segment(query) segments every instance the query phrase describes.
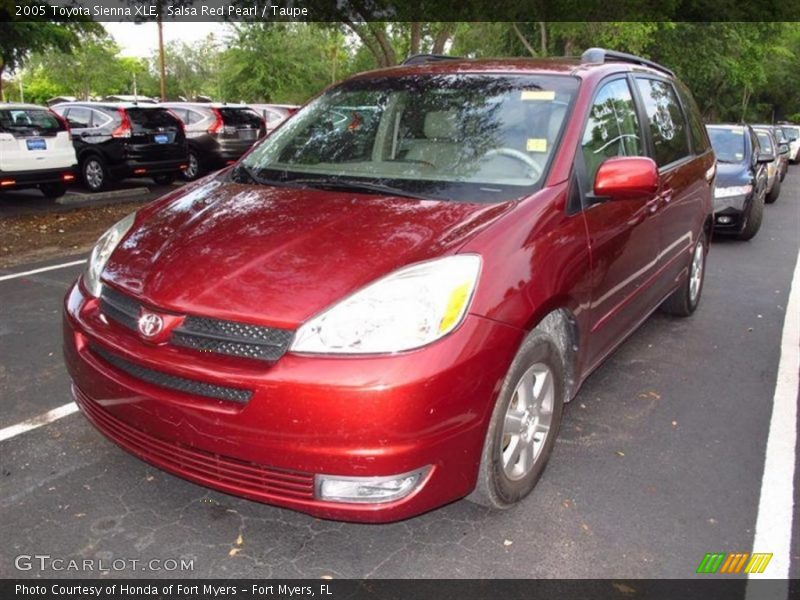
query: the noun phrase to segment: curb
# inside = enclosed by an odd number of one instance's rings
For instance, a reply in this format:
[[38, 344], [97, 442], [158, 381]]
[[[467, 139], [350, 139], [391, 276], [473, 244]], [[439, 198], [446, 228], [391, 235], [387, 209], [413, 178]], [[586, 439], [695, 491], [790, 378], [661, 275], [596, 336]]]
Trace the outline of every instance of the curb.
[[135, 187], [98, 193], [75, 193], [69, 192], [56, 200], [57, 204], [69, 206], [70, 205], [95, 203], [93, 202], [123, 198], [133, 197], [150, 193], [150, 189], [145, 186], [139, 186]]

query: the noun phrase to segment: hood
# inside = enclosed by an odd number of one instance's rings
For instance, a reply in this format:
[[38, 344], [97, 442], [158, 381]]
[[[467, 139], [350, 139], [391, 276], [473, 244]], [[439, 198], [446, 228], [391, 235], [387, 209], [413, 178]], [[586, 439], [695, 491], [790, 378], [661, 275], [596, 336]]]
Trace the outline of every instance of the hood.
[[745, 185], [751, 183], [752, 177], [747, 163], [733, 163], [717, 162], [716, 187], [725, 187]]
[[421, 200], [309, 189], [254, 186], [213, 179], [184, 193], [180, 192], [139, 212], [135, 225], [114, 252], [102, 275], [104, 280], [158, 308], [218, 318], [253, 322], [271, 326], [292, 328], [365, 285], [405, 265], [453, 252], [475, 233], [509, 209], [514, 203], [486, 204]]

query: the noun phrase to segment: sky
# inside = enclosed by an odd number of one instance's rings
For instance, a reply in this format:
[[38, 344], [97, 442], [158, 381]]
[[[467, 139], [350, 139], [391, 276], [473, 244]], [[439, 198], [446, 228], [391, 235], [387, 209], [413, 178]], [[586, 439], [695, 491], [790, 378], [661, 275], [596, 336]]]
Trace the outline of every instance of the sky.
[[[107, 22], [102, 24], [121, 47], [123, 56], [142, 57], [150, 57], [156, 49], [158, 44], [157, 24], [151, 22], [138, 25], [131, 23], [117, 23]], [[222, 38], [230, 31], [230, 25], [217, 22], [206, 22], [176, 23], [166, 21], [163, 26], [164, 42], [179, 40], [189, 44], [204, 39], [208, 34], [213, 33], [215, 37]]]

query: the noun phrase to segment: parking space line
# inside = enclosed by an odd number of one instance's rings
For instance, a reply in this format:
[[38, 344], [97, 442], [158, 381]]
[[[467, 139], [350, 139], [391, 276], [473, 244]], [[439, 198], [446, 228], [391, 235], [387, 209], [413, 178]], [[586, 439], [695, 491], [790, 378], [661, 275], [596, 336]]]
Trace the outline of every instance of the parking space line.
[[27, 276], [49, 271], [77, 265], [85, 263], [87, 259], [83, 259], [70, 262], [54, 265], [53, 265], [19, 273], [14, 273], [0, 276], [0, 282], [8, 280]]
[[47, 412], [17, 424], [1, 429], [0, 430], [0, 442], [6, 440], [48, 424], [74, 413], [79, 410], [75, 402], [70, 402]]
[[763, 574], [748, 574], [752, 578], [789, 579], [792, 550], [791, 545], [793, 522], [795, 455], [797, 435], [797, 412], [798, 390], [800, 386], [800, 253], [794, 270], [781, 340], [779, 364], [766, 449], [765, 465], [762, 480], [753, 548], [754, 552], [772, 553], [773, 557], [768, 570]]

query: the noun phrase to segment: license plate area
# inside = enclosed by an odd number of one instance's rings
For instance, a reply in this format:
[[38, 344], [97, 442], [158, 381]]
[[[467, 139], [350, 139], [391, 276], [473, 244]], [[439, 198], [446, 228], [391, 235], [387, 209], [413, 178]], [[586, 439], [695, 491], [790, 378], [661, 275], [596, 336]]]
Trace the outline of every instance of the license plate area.
[[243, 140], [252, 140], [256, 139], [257, 135], [257, 131], [253, 129], [240, 129], [239, 132], [239, 138]]
[[39, 138], [34, 138], [26, 140], [26, 146], [29, 151], [39, 151], [47, 149], [46, 140]]
[[170, 142], [170, 137], [172, 137], [168, 134], [155, 134], [153, 137], [154, 142], [158, 144], [166, 144]]

